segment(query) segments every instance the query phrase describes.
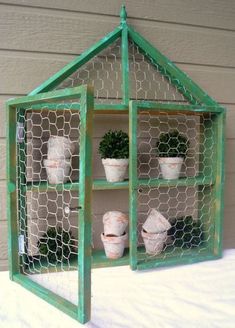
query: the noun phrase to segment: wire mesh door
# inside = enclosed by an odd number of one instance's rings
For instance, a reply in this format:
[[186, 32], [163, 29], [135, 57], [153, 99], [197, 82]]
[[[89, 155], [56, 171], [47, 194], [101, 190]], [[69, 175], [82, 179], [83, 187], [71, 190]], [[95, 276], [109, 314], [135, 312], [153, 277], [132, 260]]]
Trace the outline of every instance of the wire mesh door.
[[[11, 216], [11, 226], [17, 225], [17, 237], [13, 232], [10, 236], [11, 240], [18, 238], [18, 248], [12, 250], [11, 256], [13, 264], [12, 270], [13, 278], [26, 286], [30, 286], [31, 290], [82, 322], [88, 321], [90, 316], [91, 262], [91, 180], [91, 147], [93, 96], [92, 91], [86, 86], [51, 92], [34, 96], [30, 100], [26, 98], [26, 103], [20, 99], [11, 105], [9, 111], [15, 115], [17, 129], [16, 134], [16, 145], [10, 145], [11, 159], [15, 152], [16, 160], [16, 170], [15, 175], [16, 193], [17, 223], [13, 222], [16, 218]], [[10, 122], [10, 133], [14, 133], [14, 123]]]
[[223, 108], [203, 108], [198, 106], [144, 102], [138, 102], [132, 101], [130, 105], [130, 116], [129, 120], [130, 128], [130, 186], [130, 262], [133, 269], [142, 269], [180, 263], [189, 263], [214, 258], [221, 254], [221, 237], [223, 179]]

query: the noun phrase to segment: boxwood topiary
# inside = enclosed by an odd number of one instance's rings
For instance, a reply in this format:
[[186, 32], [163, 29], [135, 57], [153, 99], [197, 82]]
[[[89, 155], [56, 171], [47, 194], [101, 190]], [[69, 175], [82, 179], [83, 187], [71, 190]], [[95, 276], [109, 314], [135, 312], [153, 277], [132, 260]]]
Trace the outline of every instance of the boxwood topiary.
[[189, 147], [189, 141], [185, 136], [181, 134], [176, 130], [166, 133], [161, 133], [159, 139], [156, 143], [157, 156], [160, 157], [181, 157], [185, 158], [187, 152]]
[[99, 153], [101, 154], [101, 158], [107, 158], [122, 159], [129, 158], [129, 139], [128, 134], [122, 131], [123, 130], [117, 131], [113, 131], [109, 130], [103, 137], [99, 145]]
[[40, 253], [43, 257], [47, 259], [49, 263], [54, 263], [58, 261], [66, 262], [71, 258], [72, 254], [75, 255], [75, 245], [71, 231], [66, 231], [60, 227], [50, 227], [47, 231], [38, 241], [37, 245]]
[[196, 247], [202, 244], [204, 240], [203, 227], [202, 222], [199, 220], [193, 220], [192, 216], [185, 216], [187, 217], [182, 217], [171, 220], [172, 227], [168, 230], [168, 235], [172, 237], [174, 246], [179, 247], [191, 248]]

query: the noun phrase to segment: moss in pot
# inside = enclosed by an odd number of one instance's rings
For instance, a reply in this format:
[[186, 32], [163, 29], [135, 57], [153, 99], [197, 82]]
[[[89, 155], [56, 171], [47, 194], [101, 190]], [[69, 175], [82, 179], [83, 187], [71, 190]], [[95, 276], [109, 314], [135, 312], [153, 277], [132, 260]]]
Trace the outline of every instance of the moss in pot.
[[158, 159], [160, 166], [162, 175], [164, 179], [178, 179], [180, 175], [181, 168], [187, 153], [189, 146], [189, 141], [184, 135], [179, 133], [176, 129], [167, 133], [161, 133], [159, 139], [156, 143], [156, 146]]
[[106, 178], [108, 182], [118, 182], [124, 180], [127, 169], [129, 162], [129, 139], [128, 134], [122, 131], [123, 130], [117, 131], [118, 130], [113, 131], [109, 130], [103, 137], [99, 145], [99, 152], [101, 156], [105, 172]]

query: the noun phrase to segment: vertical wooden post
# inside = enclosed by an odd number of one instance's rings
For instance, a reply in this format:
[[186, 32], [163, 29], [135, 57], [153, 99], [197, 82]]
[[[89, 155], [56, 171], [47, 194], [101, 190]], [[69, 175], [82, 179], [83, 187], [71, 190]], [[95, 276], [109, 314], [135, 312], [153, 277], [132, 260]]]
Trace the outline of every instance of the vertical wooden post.
[[6, 108], [7, 112], [7, 209], [8, 231], [8, 259], [10, 279], [12, 280], [15, 274], [19, 273], [18, 248], [18, 238], [17, 215], [17, 202], [16, 179], [16, 122], [16, 110], [11, 106], [7, 104]]
[[[26, 220], [27, 220], [27, 214], [26, 195], [26, 191], [24, 187], [26, 184], [26, 159], [27, 161], [26, 152], [26, 147], [25, 118], [26, 113], [24, 109], [17, 109], [17, 124], [20, 123], [24, 125], [24, 134], [22, 137], [22, 141], [17, 143], [16, 165], [18, 166], [18, 174], [17, 178], [18, 184], [18, 211], [17, 219], [19, 224], [18, 235], [22, 234], [23, 230], [24, 242], [24, 247], [26, 252], [28, 252], [28, 228]], [[19, 256], [20, 266], [20, 271], [24, 271], [24, 267], [28, 264], [28, 253]]]
[[78, 264], [78, 269], [79, 293], [78, 297], [79, 301], [78, 308], [78, 317], [80, 322], [84, 323], [90, 320], [91, 306], [91, 242], [92, 226], [91, 207], [92, 185], [92, 117], [94, 105], [93, 88], [84, 86], [85, 92], [83, 92], [80, 101], [80, 117], [81, 121], [80, 126], [80, 155], [79, 178], [79, 205], [81, 208], [79, 212], [78, 224], [79, 228]]
[[123, 104], [128, 106], [129, 98], [129, 70], [128, 49], [128, 27], [126, 23], [127, 14], [125, 8], [125, 6], [123, 5], [120, 13], [122, 30], [121, 45], [121, 51], [122, 71], [122, 100]]
[[226, 113], [223, 108], [221, 112], [217, 117], [217, 123], [216, 127], [217, 135], [217, 141], [216, 145], [217, 149], [216, 175], [215, 190], [215, 233], [214, 240], [215, 238], [214, 249], [214, 254], [218, 256], [222, 256], [222, 245], [223, 225], [223, 221], [224, 213], [223, 215], [224, 205], [224, 158], [225, 140], [224, 129], [225, 125]]
[[138, 204], [137, 203], [137, 189], [138, 185], [137, 168], [137, 108], [134, 102], [130, 101], [129, 116], [129, 155], [130, 159], [129, 166], [129, 210], [130, 221], [129, 223], [130, 235], [129, 239], [130, 247], [130, 265], [133, 271], [137, 269], [137, 244], [138, 240], [137, 229], [137, 217], [138, 213], [137, 208]]

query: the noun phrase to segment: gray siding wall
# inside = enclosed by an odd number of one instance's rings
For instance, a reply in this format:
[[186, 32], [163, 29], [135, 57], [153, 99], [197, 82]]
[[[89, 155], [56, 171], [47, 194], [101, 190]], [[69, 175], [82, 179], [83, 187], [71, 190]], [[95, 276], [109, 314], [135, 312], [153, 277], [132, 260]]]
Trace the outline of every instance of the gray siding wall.
[[[6, 147], [5, 142], [5, 121], [4, 102], [8, 99], [26, 94], [44, 81], [84, 50], [119, 24], [119, 10], [123, 1], [93, 0], [86, 1], [80, 0], [35, 0], [6, 0], [0, 2], [0, 135], [0, 270], [7, 269], [6, 175], [5, 164]], [[235, 221], [233, 215], [235, 208], [235, 131], [234, 127], [235, 119], [235, 2], [231, 0], [224, 1], [214, 0], [193, 0], [189, 1], [179, 0], [151, 0], [141, 1], [127, 0], [126, 5], [129, 18], [128, 22], [139, 32], [157, 47], [160, 51], [171, 59], [208, 93], [228, 109], [226, 132], [226, 178], [225, 199], [224, 248], [235, 247]], [[103, 129], [99, 129], [101, 135], [110, 125], [109, 119]], [[126, 196], [120, 192], [119, 200], [121, 205]], [[103, 207], [101, 197], [99, 209]]]

